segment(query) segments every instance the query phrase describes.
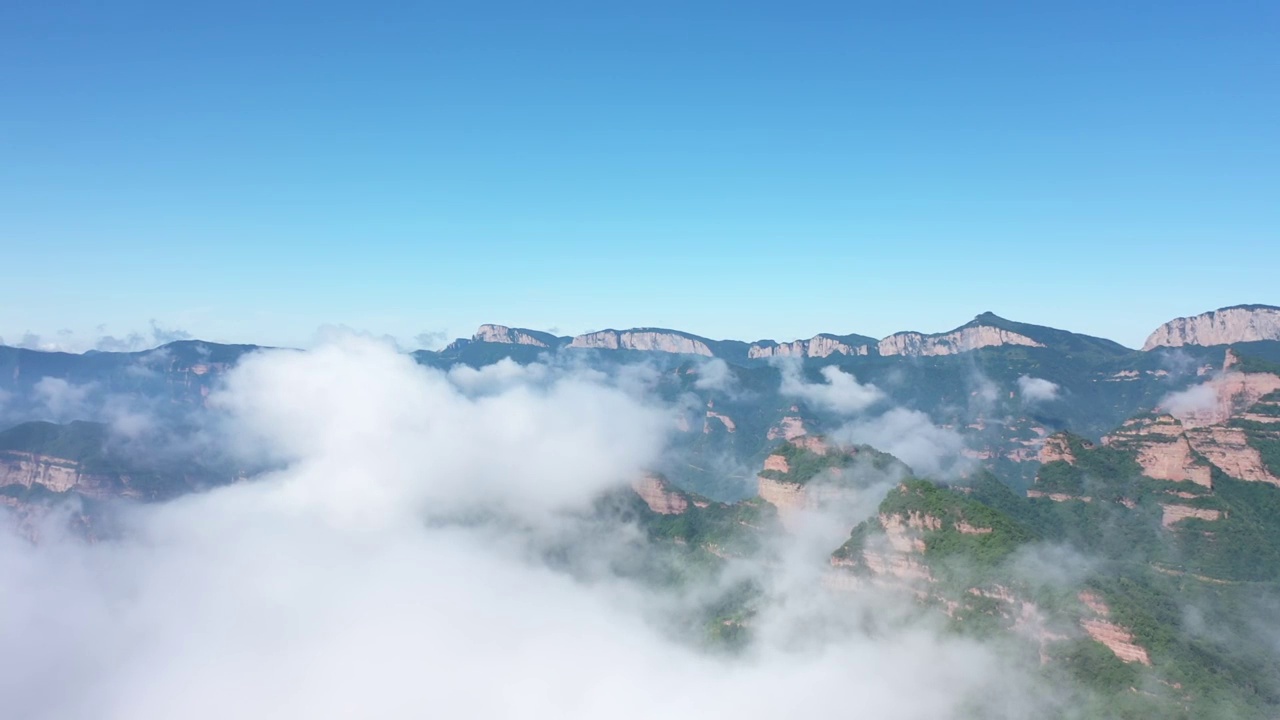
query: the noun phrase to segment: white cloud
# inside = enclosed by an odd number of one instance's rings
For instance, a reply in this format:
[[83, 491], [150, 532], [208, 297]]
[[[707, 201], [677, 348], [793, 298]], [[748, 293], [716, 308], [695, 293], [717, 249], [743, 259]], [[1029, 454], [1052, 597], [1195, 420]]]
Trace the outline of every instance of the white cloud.
[[963, 437], [955, 431], [935, 425], [925, 413], [904, 408], [894, 408], [877, 417], [858, 419], [843, 426], [833, 434], [834, 438], [843, 443], [866, 444], [896, 456], [922, 476], [941, 479], [954, 477], [967, 469], [970, 463], [961, 453], [965, 446]]
[[1178, 417], [1192, 415], [1214, 409], [1218, 403], [1218, 393], [1212, 382], [1205, 382], [1168, 395], [1159, 403], [1159, 407]]
[[522, 365], [509, 358], [503, 358], [495, 363], [477, 368], [462, 364], [456, 365], [448, 371], [448, 379], [463, 392], [474, 395], [493, 394], [505, 391], [518, 386], [533, 383], [540, 384], [546, 382], [550, 376], [550, 367], [540, 363], [533, 363]]
[[[116, 534], [90, 545], [43, 527], [40, 545], [0, 535], [0, 687], [7, 715], [35, 720], [93, 718], [417, 718], [426, 714], [450, 718], [848, 717], [936, 718], [964, 715], [992, 700], [991, 717], [1037, 717], [1038, 685], [995, 650], [909, 619], [914, 603], [892, 602], [878, 591], [826, 593], [817, 571], [774, 586], [753, 625], [760, 639], [743, 658], [709, 656], [659, 622], [697, 592], [655, 590], [609, 573], [612, 558], [628, 549], [624, 530], [595, 531], [565, 511], [586, 507], [601, 490], [620, 487], [659, 455], [670, 419], [666, 411], [593, 375], [574, 374], [487, 386], [481, 395], [462, 391], [452, 375], [418, 365], [379, 342], [348, 335], [309, 352], [272, 351], [246, 357], [214, 399], [241, 446], [285, 463], [268, 477], [125, 512]], [[593, 558], [579, 573], [559, 572], [542, 560], [578, 532], [577, 549]]]
[[97, 387], [93, 383], [81, 384], [72, 383], [62, 378], [48, 376], [40, 379], [33, 387], [33, 398], [39, 406], [37, 412], [44, 414], [45, 419], [61, 422], [86, 418], [94, 411], [88, 400]]
[[626, 483], [656, 459], [671, 421], [666, 411], [641, 404], [625, 393], [595, 380], [564, 376], [544, 385], [525, 383], [475, 398], [465, 396], [446, 374], [420, 366], [387, 345], [361, 337], [350, 336], [308, 352], [265, 352], [248, 357], [228, 376], [226, 390], [209, 398], [212, 406], [228, 410], [253, 444], [294, 465], [293, 475], [307, 473], [309, 490], [296, 499], [324, 503], [342, 515], [385, 516], [389, 514], [461, 509], [459, 505], [517, 505], [529, 512], [534, 508], [551, 509], [585, 501], [599, 491]]
[[1048, 380], [1027, 375], [1022, 375], [1017, 380], [1019, 391], [1025, 402], [1032, 404], [1051, 401], [1057, 399], [1060, 389], [1058, 385]]
[[433, 331], [425, 331], [414, 336], [413, 341], [417, 348], [429, 350], [438, 350], [444, 346], [449, 342], [449, 336], [447, 330], [435, 330]]
[[701, 390], [709, 390], [723, 392], [733, 392], [737, 385], [737, 379], [732, 369], [727, 362], [719, 358], [714, 358], [703, 363], [696, 368], [697, 378], [694, 383], [694, 387]]
[[826, 383], [808, 383], [803, 377], [799, 363], [791, 362], [779, 362], [782, 377], [780, 390], [783, 395], [799, 398], [813, 407], [845, 415], [851, 415], [861, 412], [884, 398], [885, 394], [873, 384], [860, 384], [853, 375], [845, 372], [835, 366], [827, 366], [820, 369]]

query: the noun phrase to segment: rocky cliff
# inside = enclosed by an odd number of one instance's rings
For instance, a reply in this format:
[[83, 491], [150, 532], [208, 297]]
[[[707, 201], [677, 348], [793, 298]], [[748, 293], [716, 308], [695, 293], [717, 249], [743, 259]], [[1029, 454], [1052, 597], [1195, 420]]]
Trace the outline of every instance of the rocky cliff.
[[916, 332], [903, 332], [890, 335], [878, 343], [878, 352], [882, 355], [928, 356], [951, 355], [988, 347], [1013, 345], [1044, 348], [1044, 344], [1024, 335], [997, 327], [979, 325], [959, 329], [945, 334], [927, 335]]
[[1243, 305], [1224, 308], [1195, 316], [1178, 318], [1162, 325], [1153, 332], [1144, 343], [1143, 350], [1150, 350], [1160, 347], [1177, 347], [1187, 345], [1211, 346], [1253, 341], [1280, 340], [1280, 308], [1263, 305]]
[[18, 451], [0, 452], [0, 486], [21, 486], [27, 488], [34, 486], [40, 486], [53, 492], [65, 492], [76, 486], [80, 477], [79, 463], [66, 459]]
[[762, 469], [757, 478], [757, 494], [764, 501], [775, 507], [784, 527], [793, 531], [806, 512], [826, 508], [831, 509], [853, 501], [858, 491], [849, 484], [855, 475], [853, 464], [866, 452], [866, 462], [876, 463], [875, 451], [854, 447], [835, 447], [819, 436], [801, 434], [788, 438], [786, 442], [765, 458]]
[[1110, 620], [1111, 610], [1098, 594], [1088, 591], [1081, 591], [1077, 597], [1086, 610], [1079, 624], [1091, 638], [1107, 647], [1117, 658], [1126, 663], [1139, 663], [1143, 665], [1151, 665], [1150, 657], [1146, 649], [1137, 644], [1131, 630]]
[[1239, 359], [1233, 351], [1227, 350], [1222, 373], [1187, 392], [1176, 394], [1166, 399], [1162, 405], [1168, 413], [1176, 417], [1187, 427], [1200, 427], [1223, 423], [1259, 402], [1263, 397], [1280, 390], [1280, 375], [1268, 372], [1242, 372]]
[[1044, 464], [1052, 462], [1061, 461], [1074, 465], [1076, 460], [1070, 441], [1066, 433], [1057, 433], [1046, 438], [1038, 457], [1039, 461]]
[[1178, 482], [1188, 481], [1207, 487], [1211, 485], [1211, 467], [1195, 452], [1182, 424], [1171, 415], [1157, 415], [1128, 420], [1120, 429], [1103, 438], [1103, 444], [1133, 453], [1144, 475], [1154, 479]]
[[714, 355], [706, 342], [702, 339], [672, 331], [653, 329], [637, 329], [621, 331], [606, 330], [580, 335], [572, 339], [568, 346], [572, 348], [617, 349], [700, 355], [709, 357]]
[[632, 483], [632, 488], [653, 512], [664, 515], [685, 513], [689, 506], [689, 500], [685, 494], [670, 486], [664, 477], [654, 474], [647, 474]]
[[796, 357], [821, 358], [837, 354], [855, 356], [864, 356], [870, 353], [875, 344], [874, 340], [857, 336], [837, 336], [826, 334], [820, 334], [808, 340], [797, 340], [787, 343], [779, 343], [763, 340], [752, 344], [748, 350], [748, 358]]
[[[1066, 352], [1088, 352], [1119, 356], [1133, 352], [1111, 341], [1047, 327], [1010, 321], [988, 312], [949, 332], [930, 334], [911, 331], [895, 333], [878, 341], [861, 335], [818, 334], [811, 338], [782, 342], [762, 340], [750, 344], [729, 340], [711, 340], [680, 331], [658, 328], [608, 329], [564, 339], [544, 332], [493, 324], [482, 325], [469, 340], [459, 340], [448, 347], [456, 351], [469, 342], [522, 345], [551, 348], [562, 347], [647, 351], [722, 357], [733, 360], [768, 359], [778, 357], [825, 358], [837, 355], [934, 356], [953, 355], [984, 348], [1010, 346], [1050, 347]], [[1215, 345], [1280, 339], [1280, 308], [1262, 305], [1242, 305], [1170, 321], [1151, 334], [1142, 349], [1191, 345]], [[1109, 379], [1113, 381], [1133, 380], [1150, 371], [1123, 369]]]
[[537, 337], [545, 334], [518, 328], [511, 328], [506, 326], [493, 324], [484, 324], [479, 327], [472, 337], [473, 342], [499, 343], [506, 344], [529, 345], [539, 347], [550, 347], [550, 343], [544, 338]]
[[39, 488], [56, 493], [63, 493], [74, 490], [83, 494], [97, 496], [106, 495], [118, 484], [112, 476], [90, 472], [85, 472], [80, 463], [69, 459], [29, 452], [9, 450], [0, 452], [0, 488], [8, 487]]

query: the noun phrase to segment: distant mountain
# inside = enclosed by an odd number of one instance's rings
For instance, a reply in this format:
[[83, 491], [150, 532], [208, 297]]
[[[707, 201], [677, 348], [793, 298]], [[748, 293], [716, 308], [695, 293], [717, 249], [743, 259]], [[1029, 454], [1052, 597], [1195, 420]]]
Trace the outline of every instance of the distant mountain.
[[1174, 319], [1157, 328], [1144, 343], [1143, 350], [1151, 350], [1161, 347], [1179, 347], [1189, 345], [1214, 346], [1247, 342], [1280, 340], [1280, 307], [1265, 305], [1239, 305], [1224, 308], [1194, 316]]
[[989, 347], [1018, 346], [1053, 349], [1066, 353], [1094, 353], [1116, 356], [1133, 352], [1113, 341], [1042, 326], [1010, 321], [987, 311], [977, 316], [971, 321], [949, 332], [928, 335], [915, 332], [896, 333], [880, 341], [878, 348], [880, 355], [936, 356], [956, 354]]
[[821, 333], [807, 340], [779, 341], [764, 339], [750, 343], [734, 340], [714, 340], [678, 330], [648, 327], [621, 330], [607, 329], [568, 338], [537, 331], [492, 324], [482, 325], [470, 339], [459, 339], [446, 348], [445, 352], [455, 352], [472, 343], [508, 344], [551, 349], [560, 348], [656, 352], [714, 357], [735, 361], [766, 359], [778, 357], [823, 358], [834, 356], [929, 356], [950, 355], [986, 348], [1010, 346], [1045, 347], [1068, 353], [1092, 352], [1104, 355], [1122, 355], [1133, 351], [1112, 341], [1036, 325], [1014, 322], [986, 312], [952, 331], [932, 334], [909, 332], [896, 333], [878, 341], [866, 335]]

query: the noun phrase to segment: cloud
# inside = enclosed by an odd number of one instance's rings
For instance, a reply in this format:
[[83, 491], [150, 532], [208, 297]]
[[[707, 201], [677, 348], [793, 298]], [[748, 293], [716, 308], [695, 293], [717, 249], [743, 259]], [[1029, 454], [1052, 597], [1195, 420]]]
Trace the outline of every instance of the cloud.
[[620, 488], [662, 453], [668, 410], [598, 374], [537, 370], [522, 382], [510, 368], [492, 373], [480, 392], [458, 385], [482, 376], [427, 369], [369, 337], [336, 336], [310, 352], [268, 351], [245, 358], [210, 401], [226, 417], [227, 440], [248, 456], [270, 456], [280, 468], [259, 478], [161, 504], [120, 509], [118, 531], [91, 544], [44, 527], [39, 545], [0, 535], [0, 687], [9, 716], [26, 718], [277, 718], [554, 717], [577, 718], [848, 716], [911, 718], [1043, 716], [1036, 679], [994, 649], [915, 618], [915, 604], [873, 588], [837, 593], [821, 586], [827, 549], [795, 555], [808, 571], [774, 575], [771, 562], [729, 566], [726, 577], [758, 579], [765, 598], [751, 624], [757, 638], [742, 656], [711, 655], [662, 620], [717, 592], [719, 582], [680, 588], [648, 585], [615, 572], [636, 551], [634, 531], [590, 523], [589, 509], [603, 491]]
[[1212, 383], [1202, 383], [1178, 392], [1171, 393], [1161, 400], [1158, 406], [1172, 414], [1179, 417], [1207, 411], [1216, 407], [1218, 403], [1218, 393]]
[[176, 328], [166, 328], [160, 325], [157, 320], [153, 319], [150, 322], [151, 339], [155, 345], [164, 345], [174, 342], [193, 339], [193, 336], [188, 332], [184, 330]]
[[[91, 333], [82, 333], [69, 329], [62, 329], [52, 338], [28, 331], [14, 347], [49, 352], [81, 353], [90, 350], [105, 352], [135, 352], [181, 340], [192, 339], [192, 335], [185, 330], [166, 327], [153, 318], [147, 331], [132, 331], [120, 336], [108, 334], [106, 325], [98, 325]], [[0, 346], [5, 343], [0, 338]]]
[[714, 358], [703, 363], [696, 368], [697, 378], [694, 383], [694, 387], [701, 390], [709, 390], [728, 393], [733, 391], [737, 385], [737, 378], [733, 371], [725, 360], [718, 358]]
[[449, 342], [449, 336], [446, 329], [436, 331], [425, 331], [414, 336], [413, 341], [419, 349], [435, 350], [439, 349]]
[[1000, 397], [999, 386], [982, 372], [976, 365], [972, 365], [973, 361], [970, 357], [971, 368], [968, 378], [971, 389], [970, 392], [969, 407], [971, 415], [976, 417], [992, 411]]
[[1058, 385], [1048, 380], [1027, 375], [1022, 375], [1017, 380], [1019, 392], [1025, 402], [1031, 404], [1051, 401], [1057, 399], [1060, 389]]
[[[347, 468], [347, 475], [336, 479], [331, 471], [316, 472], [315, 485], [338, 481], [338, 486], [307, 494], [321, 501], [344, 498], [334, 510], [343, 514], [372, 515], [449, 508], [465, 504], [554, 508], [584, 501], [600, 491], [625, 484], [656, 459], [671, 421], [665, 410], [640, 404], [625, 392], [592, 379], [562, 376], [543, 386], [527, 383], [490, 387], [490, 393], [474, 399], [460, 392], [446, 374], [420, 366], [387, 345], [351, 335], [309, 352], [269, 352], [247, 357], [227, 379], [226, 389], [210, 398], [211, 405], [230, 413], [250, 443], [291, 464]], [[386, 467], [369, 459], [370, 455], [395, 459]], [[290, 400], [285, 393], [307, 398]]]
[[59, 343], [55, 341], [51, 341], [44, 339], [41, 335], [28, 331], [21, 336], [21, 338], [13, 347], [32, 350], [49, 351], [56, 351], [60, 349]]
[[826, 383], [809, 383], [803, 377], [800, 364], [795, 362], [780, 362], [779, 366], [782, 376], [780, 390], [783, 395], [798, 398], [816, 408], [844, 415], [859, 413], [883, 399], [886, 395], [873, 384], [860, 384], [853, 375], [835, 366], [827, 366], [820, 369]]
[[33, 398], [37, 404], [37, 412], [44, 414], [45, 418], [58, 422], [88, 418], [93, 412], [93, 407], [89, 401], [97, 387], [94, 383], [80, 384], [72, 383], [62, 378], [47, 376], [36, 382], [33, 387]]
[[925, 413], [904, 408], [894, 408], [877, 417], [860, 419], [846, 424], [831, 434], [838, 442], [868, 445], [898, 457], [920, 475], [935, 478], [953, 478], [969, 468], [971, 462], [960, 454], [965, 446], [964, 438], [956, 431], [935, 425]]
[[122, 338], [117, 338], [111, 335], [105, 335], [97, 339], [92, 345], [93, 349], [104, 352], [134, 352], [147, 348], [147, 342], [146, 337], [139, 333], [134, 332], [127, 335]]

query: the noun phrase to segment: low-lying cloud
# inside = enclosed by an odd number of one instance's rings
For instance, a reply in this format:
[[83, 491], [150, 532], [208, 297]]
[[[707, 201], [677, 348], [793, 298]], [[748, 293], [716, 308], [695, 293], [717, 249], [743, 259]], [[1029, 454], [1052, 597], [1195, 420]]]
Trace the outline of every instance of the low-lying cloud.
[[1168, 395], [1159, 403], [1159, 407], [1176, 416], [1192, 415], [1210, 410], [1216, 407], [1218, 402], [1218, 392], [1211, 383], [1202, 383]]
[[[48, 352], [81, 353], [90, 350], [106, 352], [135, 352], [178, 341], [193, 339], [191, 334], [179, 328], [168, 327], [152, 318], [147, 329], [142, 331], [133, 331], [118, 335], [109, 333], [105, 325], [99, 325], [91, 332], [79, 332], [69, 329], [62, 329], [52, 335], [48, 335], [27, 331], [11, 346], [20, 348]], [[0, 337], [0, 346], [7, 343]]]
[[702, 390], [708, 390], [726, 393], [731, 393], [736, 389], [737, 379], [727, 362], [719, 358], [714, 358], [701, 364], [696, 368], [697, 378], [694, 383], [695, 388]]
[[969, 468], [972, 463], [961, 454], [965, 446], [964, 438], [956, 431], [935, 425], [926, 413], [904, 408], [894, 408], [878, 416], [859, 419], [846, 424], [832, 434], [836, 441], [847, 444], [865, 444], [896, 456], [922, 476], [940, 479], [954, 478]]
[[853, 375], [835, 366], [825, 366], [821, 370], [825, 383], [811, 383], [805, 380], [800, 364], [795, 362], [780, 362], [779, 366], [781, 373], [780, 391], [783, 395], [800, 399], [814, 408], [844, 415], [852, 415], [863, 411], [885, 398], [884, 392], [871, 383], [861, 385]]
[[[258, 478], [157, 505], [121, 508], [116, 532], [93, 544], [59, 533], [52, 518], [36, 546], [5, 533], [0, 538], [0, 686], [8, 716], [27, 718], [415, 718], [424, 716], [493, 718], [872, 717], [915, 718], [1037, 716], [1039, 685], [989, 646], [943, 633], [876, 590], [838, 593], [822, 590], [819, 571], [765, 586], [767, 601], [752, 622], [758, 639], [739, 657], [716, 656], [670, 634], [652, 619], [684, 603], [686, 594], [629, 581], [607, 570], [630, 547], [625, 526], [598, 533], [578, 520], [602, 493], [621, 488], [660, 457], [672, 419], [669, 409], [619, 384], [624, 379], [543, 368], [522, 376], [512, 368], [449, 373], [417, 365], [388, 346], [367, 338], [345, 336], [309, 352], [269, 351], [247, 357], [209, 401], [225, 418], [226, 441], [246, 458], [269, 459], [281, 468]], [[545, 561], [554, 539], [574, 532], [588, 539], [577, 547], [601, 560], [582, 573], [566, 573]], [[827, 375], [826, 393], [847, 394], [835, 407], [865, 407], [876, 394], [836, 369]], [[909, 411], [890, 411], [876, 441], [934, 427]], [[907, 447], [884, 447], [921, 463]], [[769, 580], [763, 565], [742, 572]]]
[[1060, 389], [1058, 385], [1048, 380], [1027, 375], [1022, 375], [1017, 380], [1019, 392], [1024, 401], [1031, 404], [1051, 401], [1058, 398]]

